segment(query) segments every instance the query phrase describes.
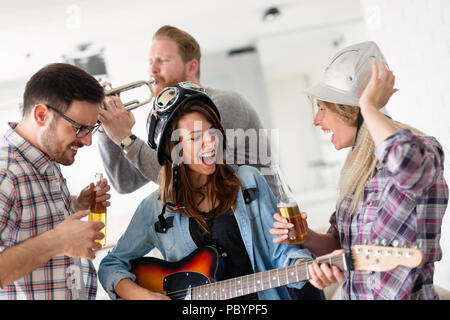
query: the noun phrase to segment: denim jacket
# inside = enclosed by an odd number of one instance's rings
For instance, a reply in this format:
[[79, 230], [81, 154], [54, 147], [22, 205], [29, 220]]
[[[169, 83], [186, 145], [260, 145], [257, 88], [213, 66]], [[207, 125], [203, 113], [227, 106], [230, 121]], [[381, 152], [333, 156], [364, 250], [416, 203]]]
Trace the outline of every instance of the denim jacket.
[[[99, 279], [102, 285], [112, 299], [117, 299], [114, 289], [120, 280], [126, 278], [136, 281], [135, 275], [130, 272], [130, 261], [136, 258], [144, 256], [156, 247], [161, 253], [165, 260], [175, 262], [185, 257], [197, 248], [189, 233], [189, 218], [178, 213], [166, 212], [164, 216], [166, 218], [173, 216], [173, 227], [169, 228], [166, 233], [156, 233], [155, 225], [162, 208], [162, 203], [158, 198], [159, 194], [157, 190], [141, 202], [125, 232], [111, 251], [101, 262], [98, 273]], [[241, 235], [253, 269], [255, 273], [283, 267], [294, 263], [297, 258], [311, 258], [310, 252], [296, 245], [276, 244], [272, 241], [274, 237], [268, 232], [273, 224], [273, 214], [277, 211], [276, 200], [262, 175], [255, 168], [248, 166], [240, 166], [235, 169], [244, 189], [257, 188], [257, 198], [246, 205], [242, 192], [238, 192], [236, 200], [236, 208], [234, 212]], [[290, 299], [285, 286], [258, 292], [259, 299], [264, 300]], [[290, 285], [299, 289], [303, 288], [304, 282]]]

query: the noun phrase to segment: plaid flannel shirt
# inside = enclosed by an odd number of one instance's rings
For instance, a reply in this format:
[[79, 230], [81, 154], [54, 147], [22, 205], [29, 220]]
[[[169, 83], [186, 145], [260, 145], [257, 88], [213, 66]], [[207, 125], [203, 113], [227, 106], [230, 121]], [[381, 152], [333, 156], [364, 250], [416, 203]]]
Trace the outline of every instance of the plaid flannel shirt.
[[344, 199], [330, 218], [331, 227], [328, 231], [340, 240], [342, 248], [346, 250], [357, 244], [375, 244], [385, 238], [387, 246], [392, 246], [394, 242], [410, 245], [414, 242], [418, 242], [425, 259], [418, 268], [399, 267], [389, 272], [357, 271], [350, 271], [343, 284], [342, 295], [343, 299], [439, 299], [433, 287], [434, 263], [442, 258], [442, 252], [439, 244], [442, 220], [448, 203], [448, 188], [443, 175], [444, 154], [441, 146], [435, 138], [414, 136], [409, 130], [400, 130], [376, 147], [376, 154], [379, 161], [376, 173], [366, 184], [362, 204], [352, 216], [347, 214], [351, 199]]
[[[0, 252], [21, 242], [55, 228], [60, 223], [70, 214], [74, 213], [68, 188], [60, 170], [59, 165], [49, 159], [50, 158], [25, 140], [13, 130], [16, 124], [10, 124], [2, 133], [0, 143]], [[97, 275], [92, 263], [86, 259], [76, 259], [59, 254], [29, 274], [11, 284], [0, 289], [0, 299], [77, 299], [82, 298], [95, 299], [97, 287]]]

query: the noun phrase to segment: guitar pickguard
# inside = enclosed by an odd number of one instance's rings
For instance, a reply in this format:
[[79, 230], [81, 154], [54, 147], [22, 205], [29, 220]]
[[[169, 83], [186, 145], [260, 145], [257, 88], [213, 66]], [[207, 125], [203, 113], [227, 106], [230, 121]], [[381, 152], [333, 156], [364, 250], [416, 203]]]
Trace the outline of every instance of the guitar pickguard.
[[194, 287], [210, 283], [210, 280], [204, 275], [198, 272], [179, 272], [168, 275], [164, 278], [163, 282], [163, 286], [164, 290], [171, 299], [176, 300], [191, 300], [191, 287]]

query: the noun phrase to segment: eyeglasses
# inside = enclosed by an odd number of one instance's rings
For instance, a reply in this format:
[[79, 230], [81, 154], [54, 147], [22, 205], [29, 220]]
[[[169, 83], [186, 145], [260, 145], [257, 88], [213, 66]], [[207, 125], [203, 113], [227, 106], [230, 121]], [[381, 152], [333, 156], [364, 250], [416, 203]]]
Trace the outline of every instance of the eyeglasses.
[[90, 133], [94, 134], [98, 129], [100, 125], [98, 122], [95, 126], [90, 126], [82, 125], [73, 120], [65, 115], [55, 108], [49, 105], [46, 105], [47, 107], [55, 112], [60, 116], [70, 123], [77, 129], [76, 136], [78, 138], [82, 138], [86, 136]]

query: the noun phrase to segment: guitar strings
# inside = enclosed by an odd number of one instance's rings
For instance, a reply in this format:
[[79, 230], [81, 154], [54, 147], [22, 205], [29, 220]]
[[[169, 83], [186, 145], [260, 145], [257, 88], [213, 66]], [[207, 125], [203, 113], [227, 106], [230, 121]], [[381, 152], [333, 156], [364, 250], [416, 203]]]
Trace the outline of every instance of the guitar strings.
[[[236, 290], [238, 286], [235, 282], [237, 281], [232, 279], [222, 280], [223, 281], [214, 282], [204, 285], [197, 286], [186, 289], [177, 290], [167, 293], [167, 295], [174, 299], [185, 297], [188, 292], [191, 291], [191, 299], [196, 301], [195, 297], [193, 298], [192, 292], [195, 288], [206, 287], [211, 287], [226, 282], [230, 282], [230, 287], [226, 289], [228, 289], [237, 291]], [[338, 256], [335, 256], [328, 258], [304, 261], [299, 263], [295, 265], [291, 265], [284, 268], [289, 269], [296, 269], [306, 266], [314, 261], [321, 263], [327, 262], [332, 264], [336, 264], [336, 262], [341, 262], [342, 258], [342, 254]], [[264, 288], [264, 284], [269, 284], [271, 287], [271, 280], [266, 278], [266, 281], [262, 283]], [[250, 274], [239, 278], [250, 277], [254, 276], [257, 274]], [[304, 279], [303, 281], [309, 280], [309, 273], [307, 272], [308, 279]], [[268, 288], [263, 290], [265, 290], [277, 287], [276, 286]], [[240, 295], [234, 295], [234, 297], [239, 297]], [[270, 272], [271, 270], [262, 273]], [[203, 298], [204, 301], [208, 299]], [[219, 295], [220, 297], [220, 293], [215, 295]], [[246, 294], [241, 294], [242, 295]]]

